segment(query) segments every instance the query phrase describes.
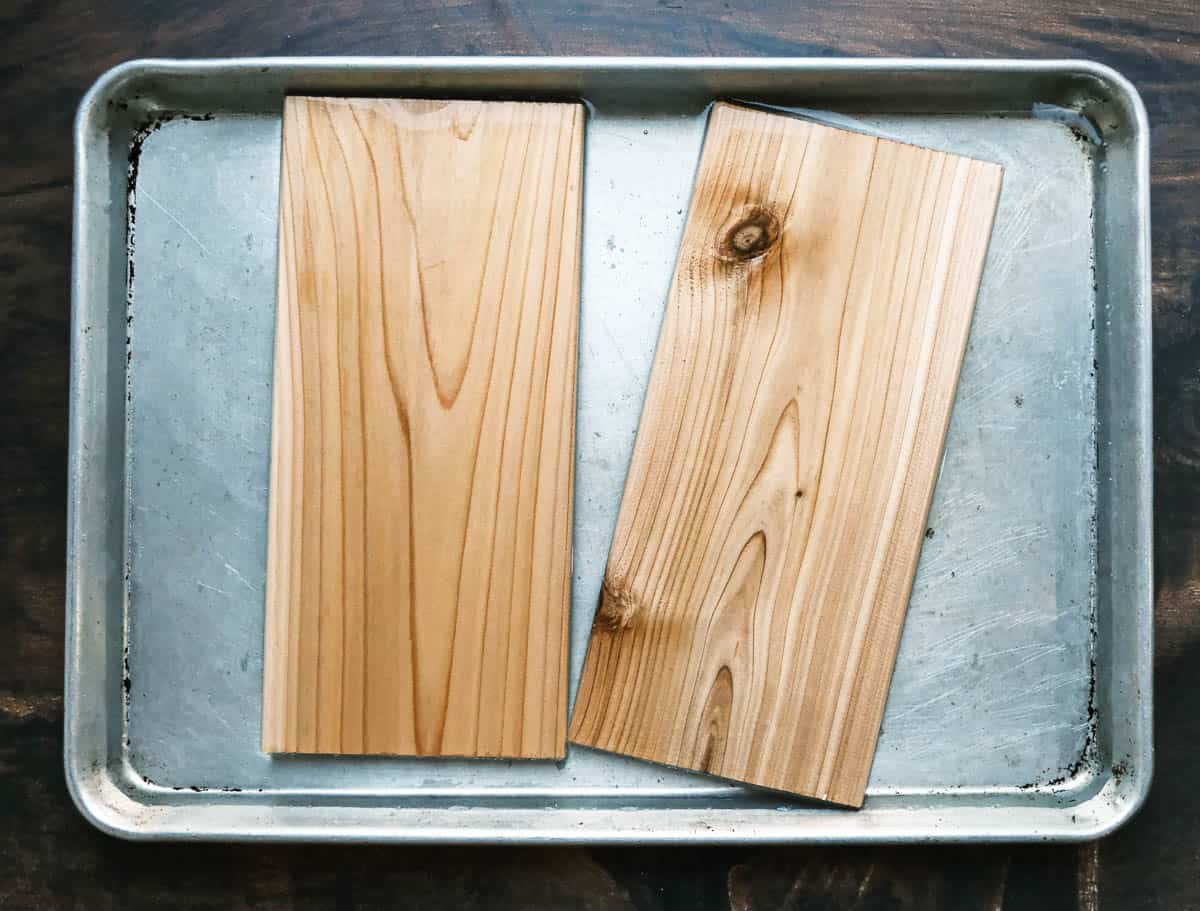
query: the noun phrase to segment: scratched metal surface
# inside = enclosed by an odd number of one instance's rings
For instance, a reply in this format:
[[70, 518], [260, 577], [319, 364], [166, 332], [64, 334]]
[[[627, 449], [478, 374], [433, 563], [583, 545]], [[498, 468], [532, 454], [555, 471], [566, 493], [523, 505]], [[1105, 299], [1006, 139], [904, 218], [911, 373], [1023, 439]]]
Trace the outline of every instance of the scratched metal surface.
[[[705, 778], [573, 747], [565, 764], [270, 756], [259, 751], [280, 122], [277, 102], [247, 112], [194, 107], [142, 135], [132, 196], [132, 278], [123, 308], [127, 333], [122, 498], [125, 539], [123, 715], [118, 756], [125, 787], [162, 806], [246, 807], [246, 795], [259, 795], [262, 809], [311, 803], [337, 808], [353, 833], [354, 807], [445, 800], [450, 808], [504, 799], [530, 808], [612, 804], [627, 809], [693, 806], [730, 824], [729, 838], [764, 811], [785, 819], [778, 838], [821, 837], [822, 819], [846, 814], [783, 801]], [[1111, 671], [1095, 633], [1111, 608], [1098, 588], [1098, 511], [1106, 501], [1098, 475], [1097, 366], [1107, 346], [1097, 347], [1097, 195], [1106, 193], [1107, 153], [1056, 118], [1011, 113], [892, 114], [856, 113], [859, 128], [1002, 163], [1006, 170], [997, 219], [868, 794], [858, 838], [871, 838], [872, 813], [911, 812], [904, 837], [952, 838], [969, 830], [938, 827], [947, 808], [1006, 808], [1009, 836], [1034, 837], [1040, 812], [1072, 806], [1111, 786], [1111, 735], [1097, 711], [1096, 680]], [[598, 91], [591, 101], [586, 151], [571, 649], [572, 688], [578, 678], [701, 143], [708, 95], [636, 99]], [[1081, 830], [1116, 812], [1112, 804], [1082, 814]], [[291, 837], [339, 837], [335, 831], [295, 831]], [[230, 817], [220, 835], [246, 834]]]

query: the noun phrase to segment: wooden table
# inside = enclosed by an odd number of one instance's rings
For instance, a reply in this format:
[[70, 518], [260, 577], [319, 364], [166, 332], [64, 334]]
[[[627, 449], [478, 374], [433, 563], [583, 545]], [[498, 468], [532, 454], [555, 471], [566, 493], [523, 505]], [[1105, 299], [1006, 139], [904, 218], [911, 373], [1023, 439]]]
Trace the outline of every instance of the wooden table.
[[[1197, 846], [1200, 841], [1200, 686], [1200, 515], [1200, 184], [1200, 19], [1195, 0], [1114, 0], [1101, 6], [1080, 1], [1012, 0], [991, 11], [969, 0], [928, 3], [915, 0], [660, 0], [656, 3], [477, 0], [440, 2], [179, 0], [171, 5], [121, 0], [102, 10], [82, 0], [8, 0], [0, 11], [0, 527], [0, 908], [208, 907], [633, 908], [1179, 908], [1200, 905]], [[130, 57], [283, 54], [476, 54], [877, 55], [1088, 57], [1116, 66], [1142, 91], [1153, 124], [1157, 624], [1156, 775], [1149, 803], [1129, 826], [1106, 841], [1082, 847], [810, 849], [429, 849], [140, 845], [120, 843], [88, 827], [69, 802], [61, 762], [72, 115], [82, 93], [103, 70]]]

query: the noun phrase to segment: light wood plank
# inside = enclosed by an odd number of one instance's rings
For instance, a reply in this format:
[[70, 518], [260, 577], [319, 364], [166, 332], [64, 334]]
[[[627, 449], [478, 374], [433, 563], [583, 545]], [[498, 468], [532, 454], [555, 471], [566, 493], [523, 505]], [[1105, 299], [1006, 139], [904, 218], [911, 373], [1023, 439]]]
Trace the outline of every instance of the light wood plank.
[[560, 757], [565, 754], [567, 626], [569, 598], [583, 112], [578, 104], [295, 98], [285, 101], [264, 683], [263, 749], [270, 752], [377, 753], [440, 756]]
[[998, 166], [722, 103], [712, 113], [572, 722], [571, 739], [582, 744], [846, 805], [862, 803], [1002, 179]]

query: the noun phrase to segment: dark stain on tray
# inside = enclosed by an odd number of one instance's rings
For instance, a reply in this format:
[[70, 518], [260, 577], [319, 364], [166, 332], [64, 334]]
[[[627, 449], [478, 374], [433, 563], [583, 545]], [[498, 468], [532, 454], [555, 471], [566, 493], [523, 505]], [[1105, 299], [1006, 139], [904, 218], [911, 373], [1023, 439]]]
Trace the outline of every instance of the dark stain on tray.
[[[160, 111], [146, 119], [132, 131], [127, 159], [126, 212], [126, 323], [128, 328], [133, 322], [132, 308], [135, 270], [136, 222], [136, 190], [141, 158], [145, 143], [150, 136], [167, 123], [180, 119], [201, 122], [211, 121], [214, 117], [213, 113], [193, 114], [171, 111]], [[129, 704], [132, 687], [128, 641], [126, 640], [123, 651], [122, 668], [122, 705], [124, 725], [124, 743], [127, 748], [131, 746], [129, 716]], [[126, 344], [126, 364], [130, 364], [132, 360], [132, 338], [127, 327]], [[126, 372], [126, 400], [127, 406], [133, 401], [129, 376]], [[127, 588], [130, 580], [130, 566], [126, 563], [124, 576]]]

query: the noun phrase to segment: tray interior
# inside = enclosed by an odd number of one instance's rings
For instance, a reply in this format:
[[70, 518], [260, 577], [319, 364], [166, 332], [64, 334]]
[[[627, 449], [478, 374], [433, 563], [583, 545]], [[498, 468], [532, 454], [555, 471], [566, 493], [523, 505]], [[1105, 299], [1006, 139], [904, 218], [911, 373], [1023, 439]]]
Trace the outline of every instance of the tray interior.
[[[1088, 137], [1098, 121], [996, 100], [974, 110], [948, 94], [939, 107], [735, 85], [727, 88], [625, 92], [613, 84], [579, 92], [588, 102], [578, 396], [571, 667], [573, 701], [711, 98], [717, 95], [850, 111], [858, 128], [1002, 163], [1004, 187], [868, 794], [868, 807], [1070, 805], [1110, 783], [1115, 752], [1100, 726], [1116, 660], [1104, 639], [1113, 605], [1107, 525], [1113, 496], [1100, 459], [1111, 439], [1111, 400], [1097, 390], [1108, 356], [1137, 327], [1114, 323], [1097, 270], [1111, 226], [1096, 227], [1112, 206], [1107, 146]], [[239, 93], [237, 82], [207, 78], [175, 90], [158, 84], [127, 94], [108, 115], [115, 185], [110, 229], [128, 240], [114, 256], [110, 330], [122, 323], [110, 382], [121, 390], [111, 423], [121, 456], [108, 468], [117, 492], [124, 583], [107, 639], [112, 719], [108, 761], [120, 767], [128, 787], [145, 787], [161, 802], [230, 800], [346, 804], [394, 799], [532, 805], [615, 801], [622, 806], [706, 805], [722, 811], [789, 804], [785, 798], [572, 746], [565, 763], [268, 756], [259, 751], [281, 89]], [[831, 812], [795, 804], [798, 814]]]

